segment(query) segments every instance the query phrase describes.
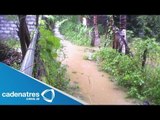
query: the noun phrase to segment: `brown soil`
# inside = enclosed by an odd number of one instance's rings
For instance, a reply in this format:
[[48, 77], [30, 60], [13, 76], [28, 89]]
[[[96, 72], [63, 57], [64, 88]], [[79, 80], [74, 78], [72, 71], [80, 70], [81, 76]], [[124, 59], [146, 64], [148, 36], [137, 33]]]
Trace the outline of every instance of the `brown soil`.
[[74, 96], [85, 101], [86, 102], [90, 104], [95, 104], [100, 105], [100, 104], [127, 105], [132, 104], [134, 103], [130, 100], [126, 99], [126, 94], [122, 88], [118, 87], [117, 86], [116, 84], [109, 79], [109, 75], [108, 74], [98, 70], [98, 68], [95, 62], [87, 60], [84, 60], [83, 57], [85, 53], [86, 47], [77, 46], [72, 44], [68, 41], [63, 40], [62, 43], [64, 46], [64, 51], [67, 57], [63, 62], [63, 64], [65, 64], [68, 66], [67, 69], [69, 76], [70, 76], [71, 84], [75, 84], [79, 86], [79, 90], [75, 91], [74, 92]]
[[95, 62], [87, 60], [84, 60], [84, 55], [86, 52], [86, 48], [88, 49], [92, 49], [94, 48], [90, 48], [79, 46], [74, 45], [68, 41], [64, 40], [64, 37], [59, 33], [58, 28], [55, 30], [55, 34], [56, 36], [61, 38], [61, 41], [64, 47], [64, 52], [66, 55], [67, 56], [63, 62], [63, 64], [67, 65], [67, 71], [69, 75], [70, 79], [70, 84], [73, 86], [77, 86], [80, 88], [78, 89], [73, 89], [73, 96], [74, 96], [84, 101], [89, 104], [98, 105], [131, 105], [136, 104], [131, 100], [126, 98], [126, 93], [123, 89], [119, 87], [113, 82], [109, 79], [109, 75], [108, 74], [98, 70], [98, 68]]

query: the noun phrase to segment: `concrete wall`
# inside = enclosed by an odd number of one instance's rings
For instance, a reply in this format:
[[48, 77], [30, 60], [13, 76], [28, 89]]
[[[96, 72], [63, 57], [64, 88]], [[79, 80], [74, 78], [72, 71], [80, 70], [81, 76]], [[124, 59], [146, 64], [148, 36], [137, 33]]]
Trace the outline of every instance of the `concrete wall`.
[[[10, 19], [12, 18], [7, 15], [0, 15], [0, 40], [4, 40], [8, 39], [13, 38], [18, 40], [19, 39], [17, 33], [17, 26], [18, 25], [15, 25], [19, 23], [18, 19]], [[33, 31], [35, 27], [36, 23], [36, 16], [34, 15], [27, 15], [26, 21], [28, 26], [29, 32]]]

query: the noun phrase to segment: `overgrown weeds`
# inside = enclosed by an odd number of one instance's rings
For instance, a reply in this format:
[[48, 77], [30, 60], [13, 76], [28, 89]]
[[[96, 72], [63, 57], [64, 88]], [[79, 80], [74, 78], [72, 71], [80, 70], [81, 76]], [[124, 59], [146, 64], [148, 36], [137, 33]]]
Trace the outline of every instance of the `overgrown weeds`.
[[[137, 39], [130, 45], [132, 49], [133, 52], [134, 50], [134, 57], [130, 57], [126, 55], [122, 54], [111, 48], [103, 48], [99, 51], [94, 54], [94, 59], [97, 60], [99, 64], [101, 69], [109, 73], [113, 76], [114, 76], [114, 80], [120, 85], [128, 89], [128, 96], [142, 100], [147, 100], [154, 104], [160, 104], [160, 73], [160, 47], [158, 43], [153, 39], [141, 40], [143, 39]], [[148, 51], [146, 57], [147, 57], [144, 68], [143, 66], [142, 68], [143, 54], [145, 49], [149, 50]]]

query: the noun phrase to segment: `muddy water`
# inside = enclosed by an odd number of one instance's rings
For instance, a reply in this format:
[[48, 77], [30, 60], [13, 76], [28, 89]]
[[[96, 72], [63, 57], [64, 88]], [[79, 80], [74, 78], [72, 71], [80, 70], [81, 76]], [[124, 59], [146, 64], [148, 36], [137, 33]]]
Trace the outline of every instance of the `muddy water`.
[[[63, 62], [64, 65], [65, 63], [68, 67], [67, 66], [67, 71], [70, 77], [71, 83], [72, 84], [76, 84], [79, 86], [79, 90], [75, 91], [75, 92], [74, 96], [78, 98], [83, 100], [89, 104], [98, 105], [127, 105], [134, 104], [133, 101], [126, 99], [126, 93], [120, 88], [115, 85], [115, 83], [110, 80], [108, 74], [101, 71], [98, 71], [98, 68], [95, 62], [87, 60], [84, 60], [83, 57], [84, 56], [86, 47], [77, 46], [70, 43], [70, 42], [63, 39], [61, 41], [64, 47], [64, 51], [67, 57], [66, 58]], [[59, 36], [58, 30], [56, 34], [57, 35]]]

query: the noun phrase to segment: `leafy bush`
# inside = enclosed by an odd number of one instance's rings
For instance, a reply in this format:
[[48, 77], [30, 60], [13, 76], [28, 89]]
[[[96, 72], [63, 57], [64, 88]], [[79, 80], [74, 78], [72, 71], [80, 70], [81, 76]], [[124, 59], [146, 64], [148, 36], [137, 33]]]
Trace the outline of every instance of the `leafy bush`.
[[13, 39], [9, 39], [3, 42], [7, 45], [7, 46], [11, 48], [16, 49], [22, 47], [20, 45], [20, 41]]
[[60, 30], [63, 35], [65, 35], [66, 39], [71, 41], [73, 43], [78, 45], [82, 45], [89, 46], [91, 41], [90, 39], [91, 39], [89, 35], [89, 34], [91, 31], [91, 29], [89, 29], [86, 27], [80, 24], [78, 25], [72, 22], [66, 21], [62, 24], [61, 23]]
[[[158, 43], [156, 43], [154, 39], [150, 39], [144, 40], [139, 39], [134, 41], [131, 45], [132, 46], [132, 50], [134, 50], [134, 57], [130, 57], [126, 55], [122, 54], [111, 48], [103, 48], [99, 51], [95, 53], [94, 58], [99, 61], [100, 68], [114, 76], [116, 82], [120, 85], [128, 89], [128, 96], [131, 97], [137, 98], [141, 100], [148, 100], [153, 103], [158, 104], [160, 104], [160, 73], [160, 47]], [[146, 63], [144, 69], [142, 66], [142, 62], [143, 54], [145, 49], [147, 49], [148, 50]]]
[[102, 36], [105, 32], [104, 28], [102, 24], [98, 24], [98, 28], [100, 36], [101, 34]]
[[41, 28], [40, 26], [40, 32], [41, 36], [38, 42], [38, 43], [40, 47], [40, 58], [42, 61], [44, 65], [45, 73], [42, 77], [41, 75], [41, 80], [47, 83], [48, 84], [53, 86], [57, 88], [62, 90], [66, 90], [69, 82], [65, 73], [66, 73], [66, 69], [65, 66], [62, 66], [61, 62], [57, 60], [58, 54], [57, 55], [58, 49], [59, 51], [61, 47], [59, 38], [55, 37], [52, 32], [46, 29], [42, 26]]
[[133, 31], [129, 30], [125, 31], [127, 32], [126, 35], [127, 33], [127, 38], [128, 42], [132, 42], [133, 40], [134, 35]]
[[4, 42], [1, 42], [0, 40], [0, 62], [2, 62], [17, 69], [20, 69], [20, 65], [22, 58], [21, 53], [16, 51], [15, 49], [19, 43], [17, 43], [17, 41], [8, 40]]
[[112, 39], [111, 39], [107, 37], [105, 36], [107, 35], [100, 35], [100, 41], [101, 39], [100, 46], [102, 47], [106, 47], [111, 46], [112, 42]]

